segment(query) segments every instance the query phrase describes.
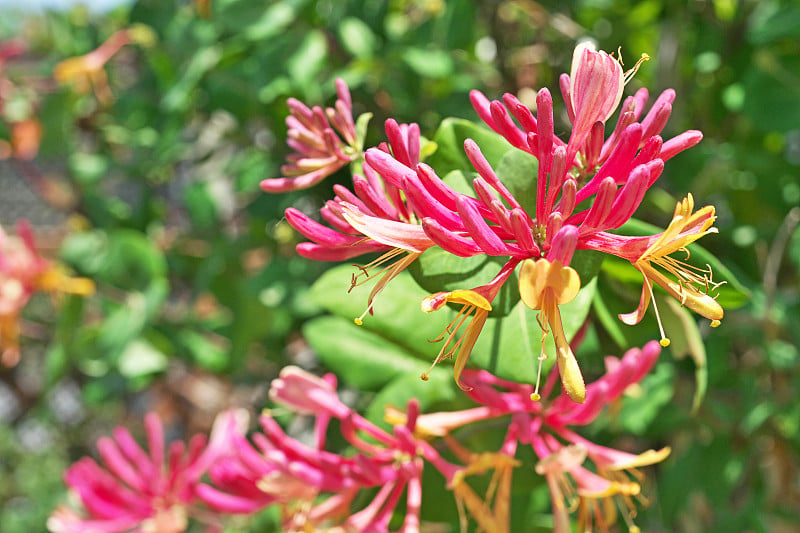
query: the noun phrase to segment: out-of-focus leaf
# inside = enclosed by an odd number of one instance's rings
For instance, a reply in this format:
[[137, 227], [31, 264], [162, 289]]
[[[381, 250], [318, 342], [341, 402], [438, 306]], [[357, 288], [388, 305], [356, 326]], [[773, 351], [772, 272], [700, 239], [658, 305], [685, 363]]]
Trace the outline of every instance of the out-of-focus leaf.
[[751, 18], [747, 34], [752, 44], [759, 45], [771, 43], [784, 38], [800, 39], [800, 6], [791, 6], [777, 7], [777, 3], [764, 2]]
[[123, 289], [146, 289], [155, 280], [162, 278], [166, 275], [167, 267], [165, 259], [161, 251], [141, 233], [131, 230], [121, 229], [108, 232], [96, 231], [70, 234], [64, 242], [61, 251], [63, 259], [74, 266], [81, 272], [87, 274], [100, 283], [107, 283]]
[[194, 362], [202, 367], [214, 372], [220, 372], [224, 370], [228, 367], [228, 355], [227, 350], [222, 347], [217, 343], [212, 342], [208, 337], [198, 332], [186, 329], [182, 329], [178, 334], [178, 342], [189, 351]]
[[405, 63], [419, 76], [427, 78], [440, 79], [451, 75], [454, 69], [454, 62], [446, 51], [435, 49], [428, 49], [413, 47], [407, 47], [402, 56]]
[[762, 49], [754, 55], [754, 59], [744, 77], [745, 101], [742, 109], [744, 114], [749, 117], [755, 127], [764, 132], [777, 131], [785, 133], [795, 129], [800, 121], [800, 91], [796, 91], [797, 85], [796, 73], [800, 71], [800, 58], [793, 52], [780, 54], [770, 50]]
[[358, 58], [366, 58], [371, 56], [375, 51], [377, 44], [377, 38], [368, 25], [358, 18], [352, 17], [347, 17], [341, 21], [338, 28], [338, 32], [341, 43], [349, 53]]
[[178, 81], [171, 89], [167, 91], [163, 98], [163, 104], [166, 110], [170, 112], [185, 110], [191, 101], [190, 95], [202, 78], [207, 73], [217, 65], [222, 57], [222, 48], [216, 45], [212, 45], [200, 49], [194, 54], [188, 64], [182, 71], [182, 76]]
[[327, 42], [324, 34], [320, 31], [310, 31], [305, 37], [295, 53], [288, 59], [286, 63], [288, 71], [293, 79], [305, 82], [310, 82], [319, 71], [323, 64], [327, 55]]
[[158, 350], [151, 344], [145, 340], [139, 339], [128, 344], [122, 353], [119, 359], [118, 366], [120, 373], [127, 378], [137, 378], [163, 371], [166, 367], [168, 363], [168, 357], [162, 352]]
[[695, 365], [695, 372], [696, 388], [692, 404], [692, 413], [696, 413], [705, 397], [708, 383], [708, 373], [706, 351], [705, 346], [695, 319], [693, 315], [675, 299], [661, 296], [656, 298], [659, 303], [660, 315], [671, 342], [669, 348], [673, 356], [679, 360], [689, 354]]
[[640, 387], [634, 395], [623, 397], [622, 407], [614, 417], [615, 422], [621, 430], [637, 435], [642, 435], [656, 418], [663, 407], [672, 400], [674, 393], [674, 366], [669, 363], [662, 363], [657, 365], [645, 379], [640, 383]]
[[90, 186], [98, 182], [108, 172], [108, 159], [102, 155], [83, 152], [75, 152], [69, 156], [68, 162], [71, 173], [80, 184], [84, 186]]
[[200, 227], [208, 227], [214, 225], [218, 219], [216, 202], [209, 189], [209, 184], [202, 182], [194, 183], [184, 189], [184, 201], [193, 222]]
[[[302, 6], [307, 3], [306, 0], [285, 0], [277, 2], [265, 9], [260, 9], [261, 15], [255, 20], [245, 20], [239, 21], [239, 24], [245, 23], [249, 24], [245, 27], [243, 34], [246, 39], [256, 42], [260, 42], [278, 34], [283, 31], [296, 20], [299, 11]], [[241, 5], [247, 6], [247, 2], [240, 2]]]

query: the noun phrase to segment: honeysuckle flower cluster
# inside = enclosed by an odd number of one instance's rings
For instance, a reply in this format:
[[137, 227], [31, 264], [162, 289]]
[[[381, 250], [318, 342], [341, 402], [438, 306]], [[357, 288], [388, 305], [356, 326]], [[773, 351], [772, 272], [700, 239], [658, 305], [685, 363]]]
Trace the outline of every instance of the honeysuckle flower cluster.
[[19, 361], [20, 313], [35, 292], [65, 293], [81, 295], [87, 295], [94, 292], [94, 282], [85, 278], [74, 278], [67, 275], [61, 265], [43, 258], [37, 250], [30, 224], [25, 220], [19, 220], [16, 225], [16, 235], [9, 235], [0, 227], [0, 362], [7, 367], [13, 366]]
[[[390, 119], [386, 123], [387, 142], [364, 153], [363, 176], [354, 175], [352, 192], [341, 186], [333, 187], [336, 194], [319, 212], [330, 228], [291, 208], [286, 211], [287, 221], [310, 241], [296, 246], [302, 256], [318, 260], [344, 260], [369, 252], [384, 252], [380, 258], [361, 268], [352, 285], [379, 277], [366, 304], [370, 313], [375, 299], [389, 281], [432, 246], [460, 257], [483, 255], [506, 257], [506, 262], [493, 280], [486, 285], [430, 295], [420, 304], [425, 312], [441, 309], [447, 303], [462, 305], [462, 310], [441, 336], [444, 344], [433, 364], [449, 357], [455, 358], [454, 378], [466, 390], [461, 374], [500, 289], [519, 266], [519, 293], [524, 304], [536, 311], [543, 332], [538, 367], [546, 357], [545, 337], [552, 333], [556, 348], [556, 361], [564, 389], [574, 402], [586, 401], [585, 381], [562, 325], [559, 307], [574, 299], [582, 287], [579, 275], [570, 265], [576, 250], [597, 250], [628, 260], [643, 276], [642, 296], [636, 310], [619, 316], [626, 324], [638, 324], [653, 299], [653, 282], [659, 285], [682, 304], [719, 325], [724, 311], [714, 298], [715, 284], [710, 268], [700, 269], [672, 256], [703, 236], [716, 231], [713, 205], [695, 211], [691, 193], [677, 204], [673, 219], [663, 233], [649, 236], [630, 236], [613, 233], [633, 216], [648, 190], [662, 174], [664, 162], [701, 141], [702, 133], [692, 129], [665, 141], [660, 135], [671, 113], [675, 92], [669, 88], [661, 94], [643, 117], [649, 92], [642, 88], [622, 102], [617, 123], [606, 139], [606, 123], [619, 107], [625, 84], [641, 63], [625, 73], [619, 60], [585, 42], [575, 49], [570, 75], [561, 75], [560, 87], [572, 128], [567, 142], [554, 135], [553, 99], [546, 87], [537, 92], [535, 115], [509, 93], [500, 101], [491, 101], [478, 91], [471, 92], [471, 102], [482, 120], [512, 146], [534, 156], [538, 162], [535, 211], [528, 212], [497, 175], [475, 142], [467, 138], [463, 148], [477, 175], [473, 181], [474, 197], [456, 191], [420, 158], [420, 136], [417, 124], [401, 125]], [[656, 311], [663, 346], [670, 344]]]
[[[113, 438], [103, 437], [97, 444], [105, 469], [87, 457], [67, 469], [64, 480], [77, 495], [85, 513], [64, 506], [55, 511], [47, 524], [52, 533], [122, 533], [132, 531], [184, 532], [192, 520], [204, 522], [213, 530], [221, 529], [227, 515], [251, 514], [274, 505], [280, 509], [283, 531], [384, 532], [419, 533], [422, 502], [422, 475], [426, 464], [439, 472], [461, 511], [487, 533], [509, 532], [511, 483], [514, 470], [521, 463], [514, 457], [520, 444], [530, 446], [540, 459], [534, 470], [544, 477], [551, 493], [555, 533], [569, 532], [569, 513], [576, 510], [584, 531], [606, 531], [617, 520], [616, 499], [625, 522], [634, 531], [635, 499], [640, 493], [641, 473], [635, 469], [662, 461], [669, 453], [669, 448], [634, 454], [598, 445], [578, 435], [573, 428], [591, 423], [607, 405], [618, 400], [629, 386], [638, 383], [657, 361], [661, 348], [655, 340], [643, 348], [630, 350], [621, 358], [607, 357], [605, 375], [587, 387], [587, 402], [578, 405], [562, 393], [551, 398], [555, 382], [552, 375], [543, 389], [543, 401], [531, 400], [533, 385], [500, 379], [485, 370], [465, 369], [461, 376], [476, 407], [450, 412], [421, 414], [418, 401], [412, 398], [404, 411], [388, 406], [385, 417], [392, 427], [389, 432], [372, 423], [339, 400], [333, 374], [318, 377], [296, 367], [286, 367], [270, 387], [270, 399], [296, 414], [314, 416], [313, 443], [306, 443], [289, 436], [267, 410], [259, 419], [261, 429], [248, 440], [243, 433], [244, 416], [238, 410], [220, 414], [207, 444], [204, 436], [194, 436], [187, 446], [176, 440], [165, 450], [163, 425], [154, 413], [144, 418], [149, 452], [139, 447], [126, 428], [116, 427]], [[508, 420], [505, 440], [498, 451], [472, 451], [458, 441], [459, 429], [500, 419]], [[340, 454], [325, 449], [331, 421], [336, 419], [341, 436], [350, 444], [350, 451]], [[494, 489], [480, 496], [469, 482], [470, 476], [491, 474]], [[443, 449], [458, 462], [443, 458]]]

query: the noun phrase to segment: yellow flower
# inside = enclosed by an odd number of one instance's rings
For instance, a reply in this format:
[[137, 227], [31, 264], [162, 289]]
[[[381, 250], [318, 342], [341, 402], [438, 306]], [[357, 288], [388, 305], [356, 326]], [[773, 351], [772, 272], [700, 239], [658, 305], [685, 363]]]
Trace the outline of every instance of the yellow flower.
[[[439, 292], [425, 298], [421, 305], [422, 311], [429, 312], [440, 309], [447, 303], [454, 303], [462, 306], [457, 315], [447, 326], [441, 336], [432, 342], [437, 342], [446, 339], [444, 344], [429, 370], [421, 375], [422, 380], [427, 381], [430, 373], [434, 366], [446, 358], [452, 358], [455, 354], [454, 373], [454, 378], [459, 387], [465, 388], [460, 381], [460, 376], [492, 308], [490, 301], [484, 296], [474, 290], [457, 290], [450, 292]], [[460, 337], [456, 339], [457, 335], [466, 322], [466, 328]]]
[[[510, 521], [510, 503], [512, 474], [514, 467], [520, 463], [512, 457], [502, 453], [491, 453], [487, 452], [472, 456], [465, 468], [456, 472], [450, 484], [457, 502], [460, 513], [463, 517], [464, 509], [475, 519], [480, 529], [488, 533], [508, 533]], [[484, 498], [479, 497], [465, 480], [468, 475], [481, 474], [494, 469], [490, 485]], [[462, 530], [466, 530], [466, 519], [462, 517]]]
[[542, 361], [547, 357], [545, 351], [545, 339], [551, 329], [556, 347], [556, 358], [563, 387], [573, 402], [584, 403], [586, 396], [586, 390], [582, 374], [564, 333], [559, 306], [574, 300], [580, 289], [580, 278], [576, 271], [570, 267], [562, 265], [560, 261], [551, 261], [543, 258], [538, 260], [527, 259], [523, 262], [519, 278], [519, 286], [521, 299], [529, 308], [540, 311], [538, 320], [543, 332], [541, 351], [539, 359], [539, 373], [533, 398], [539, 399], [538, 393]]
[[[683, 251], [689, 259], [687, 246], [707, 234], [717, 232], [716, 228], [712, 227], [715, 220], [715, 210], [713, 206], [706, 206], [693, 213], [694, 203], [693, 196], [689, 193], [686, 198], [678, 203], [672, 220], [664, 232], [655, 238], [638, 258], [631, 263], [642, 273], [644, 280], [639, 306], [631, 313], [620, 315], [620, 319], [627, 324], [635, 324], [641, 321], [653, 296], [652, 287], [653, 281], [691, 310], [711, 320], [713, 327], [717, 327], [724, 315], [723, 309], [710, 292], [721, 284], [713, 282], [711, 267], [699, 268], [671, 256], [675, 251]], [[661, 344], [665, 346], [669, 345], [669, 340], [664, 333], [655, 303], [654, 308], [661, 332]]]

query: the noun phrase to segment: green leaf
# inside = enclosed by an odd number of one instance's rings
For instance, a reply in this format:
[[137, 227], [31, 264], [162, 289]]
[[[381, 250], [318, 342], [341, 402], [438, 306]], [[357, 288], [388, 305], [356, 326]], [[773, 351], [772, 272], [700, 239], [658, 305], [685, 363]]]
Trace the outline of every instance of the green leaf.
[[217, 66], [222, 58], [222, 48], [217, 45], [210, 45], [197, 50], [183, 70], [183, 76], [164, 95], [162, 100], [164, 108], [169, 112], [182, 111], [188, 107], [191, 101], [190, 95], [205, 74]]
[[407, 47], [402, 55], [403, 61], [417, 74], [422, 77], [428, 78], [441, 79], [451, 75], [455, 67], [453, 61], [448, 52], [442, 50], [413, 47]]
[[[437, 247], [432, 247], [423, 253], [408, 269], [420, 287], [431, 293], [461, 289], [472, 289], [487, 284], [496, 276], [506, 262], [507, 258], [484, 255], [462, 258], [449, 253]], [[519, 300], [518, 282], [516, 274], [512, 274], [492, 303], [493, 308], [490, 315], [498, 317], [507, 315]]]
[[288, 72], [293, 79], [303, 82], [308, 82], [314, 78], [323, 65], [328, 52], [327, 47], [327, 41], [323, 32], [319, 31], [310, 31], [305, 37], [295, 52], [286, 62]]
[[356, 138], [356, 147], [359, 151], [363, 150], [364, 143], [366, 138], [368, 125], [373, 116], [373, 113], [362, 113], [357, 119], [355, 124]]
[[405, 373], [397, 376], [383, 388], [375, 397], [371, 403], [366, 414], [367, 419], [389, 430], [390, 426], [384, 419], [384, 414], [387, 406], [392, 406], [404, 412], [409, 399], [415, 398], [419, 401], [420, 409], [424, 414], [431, 406], [437, 403], [453, 400], [459, 392], [449, 369], [442, 367], [437, 367], [430, 374], [428, 382], [421, 380], [418, 374]]
[[522, 207], [532, 218], [536, 218], [538, 160], [532, 155], [517, 149], [513, 149], [506, 152], [495, 169], [497, 175], [500, 180], [520, 203]]
[[107, 232], [97, 231], [70, 234], [64, 242], [61, 252], [62, 258], [81, 272], [92, 276], [96, 281], [109, 284], [125, 290], [145, 290], [155, 281], [165, 277], [167, 270], [166, 261], [160, 249], [144, 235], [133, 230], [119, 229]]
[[367, 58], [373, 55], [375, 50], [378, 45], [377, 38], [369, 26], [359, 19], [354, 17], [347, 17], [340, 22], [338, 29], [339, 37], [343, 47], [351, 54], [358, 58]]
[[150, 343], [141, 339], [138, 339], [128, 344], [119, 359], [118, 366], [120, 373], [127, 378], [136, 378], [160, 372], [164, 370], [168, 363], [168, 359], [166, 355], [157, 349]]
[[440, 176], [444, 175], [453, 170], [462, 170], [468, 172], [475, 172], [464, 151], [464, 141], [469, 138], [475, 141], [490, 164], [495, 168], [506, 153], [513, 149], [504, 138], [488, 128], [466, 120], [455, 118], [447, 118], [442, 121], [433, 138], [438, 147], [437, 151], [431, 155], [427, 162]]
[[430, 366], [397, 344], [366, 328], [357, 326], [351, 321], [343, 318], [327, 316], [312, 320], [303, 326], [303, 332], [309, 343], [327, 367], [352, 386], [367, 390], [378, 390], [398, 375], [409, 374], [418, 377]]
[[618, 415], [614, 417], [615, 422], [619, 423], [620, 430], [637, 435], [642, 435], [656, 418], [663, 407], [673, 399], [674, 393], [674, 365], [666, 363], [657, 364], [641, 383], [641, 392], [633, 396], [623, 396], [623, 403]]
[[[403, 272], [388, 284], [374, 302], [374, 315], [366, 315], [360, 328], [376, 332], [406, 349], [423, 360], [431, 361], [437, 352], [428, 340], [439, 336], [447, 322], [443, 317], [437, 321], [421, 310], [420, 305], [422, 301], [429, 293], [418, 286], [408, 273]], [[356, 266], [342, 265], [328, 271], [315, 282], [309, 292], [309, 298], [322, 308], [352, 323], [354, 318], [360, 316], [366, 308], [368, 295], [374, 284], [374, 280], [348, 291], [352, 275], [357, 272]]]
[[185, 348], [191, 354], [192, 360], [202, 367], [215, 372], [220, 372], [226, 369], [229, 363], [227, 350], [211, 340], [209, 337], [199, 332], [184, 329], [178, 333], [178, 340]]
[[695, 372], [696, 388], [692, 405], [692, 414], [696, 413], [702, 403], [707, 390], [708, 380], [708, 373], [706, 349], [696, 321], [693, 315], [675, 299], [668, 297], [657, 297], [662, 320], [671, 342], [669, 348], [673, 356], [679, 360], [689, 355], [695, 364]]
[[245, 28], [243, 34], [245, 38], [251, 41], [258, 42], [263, 41], [284, 31], [288, 26], [294, 22], [300, 9], [307, 2], [303, 1], [281, 1], [263, 10], [262, 15]]

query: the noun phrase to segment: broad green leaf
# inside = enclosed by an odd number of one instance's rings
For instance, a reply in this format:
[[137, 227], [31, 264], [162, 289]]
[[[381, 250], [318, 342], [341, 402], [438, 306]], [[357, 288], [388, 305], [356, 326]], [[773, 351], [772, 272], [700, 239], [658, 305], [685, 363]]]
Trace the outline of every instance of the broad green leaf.
[[[366, 315], [360, 328], [374, 331], [398, 344], [424, 360], [432, 361], [437, 351], [428, 339], [433, 339], [439, 336], [448, 321], [443, 317], [434, 317], [421, 311], [420, 304], [429, 293], [417, 285], [408, 273], [402, 273], [389, 283], [375, 301], [373, 315]], [[353, 319], [361, 315], [366, 308], [368, 295], [375, 281], [368, 282], [348, 292], [352, 275], [358, 272], [355, 266], [341, 265], [326, 272], [314, 283], [309, 292], [309, 298], [322, 308], [352, 323]]]
[[[422, 288], [431, 293], [461, 289], [471, 289], [484, 285], [492, 280], [498, 273], [508, 258], [483, 255], [466, 258], [458, 257], [437, 247], [432, 247], [422, 254], [408, 269], [414, 279]], [[493, 308], [490, 316], [506, 316], [519, 300], [518, 282], [516, 274], [512, 274], [492, 303]]]
[[504, 138], [488, 128], [466, 120], [454, 118], [446, 118], [438, 128], [433, 138], [438, 147], [437, 151], [428, 158], [427, 162], [441, 177], [453, 170], [462, 170], [468, 172], [475, 172], [464, 151], [464, 141], [469, 138], [475, 141], [490, 164], [494, 167], [499, 163], [503, 155], [513, 148]]
[[357, 326], [351, 321], [344, 318], [327, 316], [312, 320], [303, 326], [303, 333], [311, 346], [325, 364], [329, 368], [351, 386], [368, 390], [378, 390], [398, 375], [407, 374], [419, 377], [421, 373], [427, 370], [429, 365], [413, 355], [405, 348], [366, 328]]
[[519, 149], [512, 149], [504, 154], [495, 169], [497, 176], [519, 202], [532, 219], [536, 217], [537, 185], [538, 160], [533, 156]]

